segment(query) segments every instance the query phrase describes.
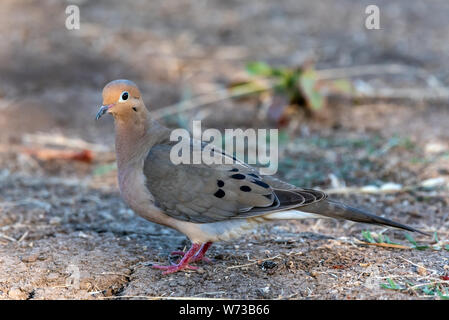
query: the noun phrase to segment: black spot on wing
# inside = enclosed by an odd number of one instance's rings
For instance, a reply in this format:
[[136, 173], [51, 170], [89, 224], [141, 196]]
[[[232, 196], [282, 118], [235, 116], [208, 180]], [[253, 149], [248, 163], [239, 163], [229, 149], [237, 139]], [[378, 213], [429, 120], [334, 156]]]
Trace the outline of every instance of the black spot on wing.
[[228, 171], [232, 172], [236, 172], [240, 171], [236, 168], [234, 168]]
[[231, 178], [239, 180], [241, 180], [245, 179], [245, 175], [241, 174], [233, 174], [235, 175], [231, 175]]
[[261, 179], [260, 178], [258, 175], [251, 173], [249, 173], [248, 175], [253, 177], [257, 179]]
[[217, 180], [217, 183], [218, 187], [223, 187], [224, 186], [224, 182], [221, 180]]
[[225, 192], [221, 189], [220, 189], [213, 195], [218, 198], [223, 198], [225, 196]]
[[248, 186], [244, 185], [246, 186], [241, 186], [240, 189], [241, 191], [246, 192], [250, 192], [252, 189]]

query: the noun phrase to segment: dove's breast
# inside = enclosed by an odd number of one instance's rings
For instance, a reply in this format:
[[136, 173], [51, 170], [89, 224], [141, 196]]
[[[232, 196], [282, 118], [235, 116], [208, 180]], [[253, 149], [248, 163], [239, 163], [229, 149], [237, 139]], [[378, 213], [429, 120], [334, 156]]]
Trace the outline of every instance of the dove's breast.
[[123, 168], [119, 167], [118, 174], [119, 189], [122, 197], [129, 207], [139, 215], [148, 220], [156, 223], [172, 227], [177, 223], [170, 217], [164, 214], [162, 210], [155, 205], [155, 200], [152, 194], [146, 187], [146, 177], [136, 168], [130, 166]]

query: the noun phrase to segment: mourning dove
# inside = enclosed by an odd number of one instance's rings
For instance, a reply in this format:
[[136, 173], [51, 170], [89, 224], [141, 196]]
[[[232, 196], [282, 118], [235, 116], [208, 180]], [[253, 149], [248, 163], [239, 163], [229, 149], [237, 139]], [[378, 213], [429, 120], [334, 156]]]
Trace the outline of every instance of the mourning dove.
[[[170, 130], [152, 119], [151, 114], [145, 106], [140, 92], [136, 84], [128, 80], [115, 80], [105, 86], [102, 93], [103, 103], [95, 118], [98, 119], [107, 112], [114, 117], [115, 129], [115, 143], [120, 193], [127, 204], [138, 214], [149, 221], [173, 228], [186, 235], [192, 242], [191, 248], [186, 252], [172, 252], [183, 256], [178, 264], [167, 266], [152, 266], [170, 273], [185, 269], [196, 269], [190, 263], [206, 259], [205, 253], [213, 242], [233, 239], [261, 223], [278, 220], [313, 218], [334, 218], [366, 223], [384, 225], [422, 233], [416, 229], [366, 212], [329, 199], [323, 191], [301, 188], [269, 176], [261, 176], [256, 169], [234, 158], [233, 164], [173, 164], [170, 160], [170, 151], [174, 143], [170, 139]], [[216, 148], [212, 151], [220, 157], [233, 157]]]

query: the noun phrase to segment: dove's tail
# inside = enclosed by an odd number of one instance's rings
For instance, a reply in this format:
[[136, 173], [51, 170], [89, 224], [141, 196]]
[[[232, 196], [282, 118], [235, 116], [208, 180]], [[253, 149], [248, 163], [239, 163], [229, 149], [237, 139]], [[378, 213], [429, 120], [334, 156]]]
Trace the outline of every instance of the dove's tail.
[[330, 217], [328, 218], [342, 219], [371, 224], [383, 225], [420, 233], [428, 236], [429, 234], [409, 226], [381, 217], [372, 214], [363, 210], [351, 207], [342, 203], [328, 199], [326, 199], [295, 209], [291, 209], [287, 211], [274, 213], [267, 216], [270, 219], [294, 219], [317, 218]]

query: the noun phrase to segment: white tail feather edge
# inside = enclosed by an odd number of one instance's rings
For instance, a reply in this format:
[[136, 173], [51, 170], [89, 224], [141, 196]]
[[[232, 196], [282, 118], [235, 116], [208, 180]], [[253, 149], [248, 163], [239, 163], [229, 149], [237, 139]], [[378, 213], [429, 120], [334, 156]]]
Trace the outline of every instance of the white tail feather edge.
[[292, 219], [296, 220], [314, 218], [327, 218], [324, 216], [312, 213], [299, 211], [300, 210], [288, 210], [286, 211], [277, 212], [269, 214], [263, 216], [263, 218], [273, 220], [287, 220]]

